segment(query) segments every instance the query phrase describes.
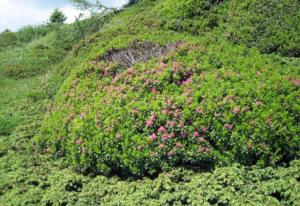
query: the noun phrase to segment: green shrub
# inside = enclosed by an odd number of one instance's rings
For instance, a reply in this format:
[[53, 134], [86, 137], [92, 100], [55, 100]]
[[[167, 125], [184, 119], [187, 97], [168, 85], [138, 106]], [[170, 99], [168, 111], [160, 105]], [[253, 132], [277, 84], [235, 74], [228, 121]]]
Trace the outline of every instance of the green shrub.
[[0, 52], [3, 48], [4, 49], [9, 46], [13, 46], [16, 45], [17, 39], [16, 34], [8, 30], [5, 31], [1, 33], [0, 34]]
[[17, 39], [19, 43], [26, 43], [30, 42], [35, 39], [37, 39], [44, 36], [49, 32], [50, 32], [51, 28], [49, 26], [45, 25], [40, 25], [36, 26], [25, 26], [20, 29], [16, 32]]
[[299, 92], [297, 66], [282, 66], [280, 62], [274, 58], [261, 55], [255, 50], [249, 52], [243, 47], [233, 47], [225, 42], [218, 46], [203, 47], [200, 43], [183, 44], [173, 53], [158, 63], [154, 61], [128, 69], [121, 73], [116, 66], [103, 63], [91, 63], [78, 70], [66, 84], [59, 96], [59, 101], [42, 128], [38, 141], [49, 151], [61, 154], [66, 154], [71, 162], [86, 172], [114, 173], [122, 175], [152, 175], [179, 165], [188, 165], [203, 168], [235, 162], [239, 162], [248, 165], [256, 164], [273, 165], [289, 161], [299, 157], [299, 129], [298, 125], [299, 115]]
[[232, 4], [228, 7], [229, 11], [236, 11], [226, 19], [229, 31], [231, 35], [229, 38], [235, 42], [243, 43], [250, 47], [258, 47], [262, 52], [269, 53], [278, 53], [284, 56], [300, 57], [300, 6], [299, 1], [295, 0], [279, 1], [281, 0], [256, 0], [254, 1], [248, 1], [241, 3]]
[[20, 120], [16, 118], [11, 116], [10, 117], [6, 116], [4, 116], [0, 115], [0, 135], [2, 136], [6, 135], [10, 135], [16, 125], [17, 125], [19, 121]]
[[202, 35], [209, 31], [214, 30], [218, 32], [216, 35], [225, 36], [231, 41], [235, 43], [247, 45], [249, 47], [257, 47], [262, 53], [277, 53], [284, 56], [295, 57], [299, 57], [300, 53], [300, 3], [296, 0], [289, 0], [285, 1], [277, 0], [249, 0], [241, 2], [235, 1], [216, 1], [200, 0], [176, 1], [168, 0], [156, 6], [153, 13], [157, 13], [164, 19], [162, 24], [163, 28], [169, 29], [180, 32], [188, 32], [194, 35]]

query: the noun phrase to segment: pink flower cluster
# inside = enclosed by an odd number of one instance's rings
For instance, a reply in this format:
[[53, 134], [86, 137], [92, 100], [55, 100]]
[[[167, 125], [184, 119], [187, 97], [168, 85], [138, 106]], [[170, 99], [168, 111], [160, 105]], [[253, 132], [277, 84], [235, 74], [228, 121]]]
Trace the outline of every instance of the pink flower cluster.
[[170, 151], [166, 154], [170, 157], [172, 157], [176, 154], [175, 153], [174, 151]]
[[152, 135], [151, 134], [149, 138], [151, 141], [155, 141], [157, 139], [157, 135], [154, 133]]
[[300, 86], [300, 79], [292, 78], [290, 78], [290, 82], [294, 84], [296, 86]]
[[183, 148], [184, 146], [184, 145], [178, 142], [177, 142], [175, 146], [177, 147], [175, 148]]
[[146, 121], [146, 125], [148, 128], [152, 128], [155, 123], [157, 118], [157, 114], [154, 112], [153, 112], [150, 118]]
[[208, 147], [200, 147], [199, 150], [199, 152], [204, 153], [206, 153], [210, 151]]
[[195, 111], [196, 113], [201, 114], [203, 113], [203, 110], [200, 108], [196, 108]]
[[172, 111], [168, 109], [165, 109], [161, 112], [163, 112], [163, 114], [170, 116], [174, 113]]
[[158, 132], [163, 133], [165, 133], [167, 131], [165, 127], [164, 126], [160, 126], [158, 130]]
[[83, 144], [83, 140], [80, 138], [76, 140], [76, 144], [78, 145], [82, 145]]
[[240, 107], [236, 106], [232, 109], [232, 113], [236, 115], [240, 114], [241, 110], [240, 111]]
[[167, 141], [165, 140], [171, 139], [175, 137], [175, 134], [173, 133], [167, 134], [169, 133], [164, 133], [164, 135], [163, 133], [161, 137], [162, 141]]
[[172, 121], [167, 121], [167, 126], [171, 128], [173, 128], [176, 124], [176, 122]]
[[227, 123], [223, 126], [228, 130], [232, 130], [233, 129], [233, 125], [228, 123]]

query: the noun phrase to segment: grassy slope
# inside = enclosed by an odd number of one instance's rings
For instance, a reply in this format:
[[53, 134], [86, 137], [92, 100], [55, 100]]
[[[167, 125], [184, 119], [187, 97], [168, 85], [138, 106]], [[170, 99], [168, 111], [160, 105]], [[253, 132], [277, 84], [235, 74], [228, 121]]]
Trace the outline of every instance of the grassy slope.
[[[176, 169], [168, 173], [164, 173], [154, 180], [146, 179], [137, 181], [121, 180], [116, 177], [109, 178], [101, 176], [95, 178], [81, 175], [70, 168], [63, 158], [59, 160], [53, 160], [51, 155], [43, 155], [35, 151], [34, 144], [31, 139], [37, 132], [53, 94], [61, 83], [62, 76], [48, 67], [49, 73], [25, 79], [0, 78], [1, 89], [0, 94], [0, 116], [11, 125], [5, 128], [5, 132], [0, 138], [0, 205], [97, 205], [101, 204], [106, 205], [234, 205], [298, 205], [300, 201], [300, 186], [299, 182], [300, 166], [299, 161], [294, 161], [288, 168], [270, 168], [260, 169], [255, 167], [249, 168], [237, 165], [217, 169], [211, 172], [195, 172], [184, 169]], [[106, 26], [104, 32], [100, 32], [78, 46], [80, 55], [68, 57], [63, 64], [58, 66], [58, 69], [72, 67], [78, 65], [72, 75], [76, 75], [76, 70], [80, 70], [80, 66], [85, 62], [98, 56], [111, 46], [124, 47], [129, 43], [131, 36], [135, 34], [135, 39], [156, 41], [164, 44], [168, 41], [187, 39], [185, 35], [159, 31], [156, 33], [144, 28], [132, 26], [129, 30], [124, 30], [123, 24], [135, 15], [137, 11], [141, 12], [136, 18], [146, 18], [147, 14], [143, 15], [142, 8], [137, 7], [122, 14], [114, 19], [111, 25]], [[108, 44], [112, 36], [118, 36], [113, 43]], [[161, 37], [165, 36], [174, 36], [168, 40]], [[67, 82], [73, 80], [71, 76]], [[138, 20], [133, 18], [132, 22]]]

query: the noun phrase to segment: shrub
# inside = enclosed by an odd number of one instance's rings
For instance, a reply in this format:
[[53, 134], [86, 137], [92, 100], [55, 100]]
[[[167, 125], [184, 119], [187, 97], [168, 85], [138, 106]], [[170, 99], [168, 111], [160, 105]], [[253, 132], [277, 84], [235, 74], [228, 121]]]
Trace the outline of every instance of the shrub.
[[213, 46], [207, 48], [195, 43], [195, 45], [183, 44], [173, 53], [159, 62], [152, 61], [118, 73], [118, 66], [102, 62], [93, 62], [77, 71], [64, 87], [59, 96], [59, 101], [44, 124], [37, 141], [48, 151], [58, 154], [66, 154], [69, 160], [83, 171], [106, 174], [133, 175], [139, 176], [152, 175], [179, 165], [187, 165], [202, 168], [208, 168], [216, 164], [222, 165], [237, 161], [246, 165], [259, 164], [264, 165], [286, 163], [299, 156], [299, 117], [297, 96], [299, 92], [297, 68], [293, 66], [286, 66], [283, 70], [281, 63], [273, 58], [261, 55], [254, 50], [247, 54], [242, 46], [236, 48], [224, 43], [219, 47]]
[[5, 48], [9, 46], [13, 46], [16, 45], [17, 39], [16, 34], [8, 30], [5, 31], [1, 33], [0, 34], [0, 51]]
[[194, 35], [204, 35], [207, 31], [216, 30], [218, 35], [226, 36], [231, 41], [235, 43], [247, 45], [249, 47], [257, 47], [262, 53], [277, 53], [284, 56], [295, 57], [299, 57], [300, 45], [300, 3], [296, 0], [281, 1], [279, 0], [249, 0], [241, 2], [233, 1], [217, 1], [199, 0], [177, 1], [175, 4], [174, 1], [168, 0], [156, 7], [155, 12], [165, 19], [162, 27], [180, 32], [188, 32]]
[[37, 26], [25, 26], [18, 30], [18, 32], [16, 32], [17, 39], [19, 43], [27, 43], [33, 41], [31, 40], [37, 39], [44, 36], [50, 32], [51, 30], [51, 28], [49, 26], [45, 25], [39, 25]]
[[228, 29], [231, 34], [230, 39], [236, 42], [243, 43], [250, 47], [258, 47], [262, 52], [269, 53], [278, 53], [284, 56], [300, 57], [300, 3], [296, 0], [289, 0], [285, 1], [275, 0], [270, 0], [266, 1], [262, 0], [257, 0], [255, 1], [249, 1], [242, 3], [231, 4], [228, 9], [235, 11], [234, 15], [230, 15], [226, 20], [228, 23]]

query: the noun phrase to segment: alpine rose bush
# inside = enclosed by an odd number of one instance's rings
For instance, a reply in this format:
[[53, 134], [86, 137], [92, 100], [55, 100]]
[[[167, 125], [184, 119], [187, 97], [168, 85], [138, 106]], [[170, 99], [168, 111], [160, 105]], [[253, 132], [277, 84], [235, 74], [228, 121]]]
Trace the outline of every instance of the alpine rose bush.
[[[247, 165], [257, 164], [264, 165], [287, 163], [299, 156], [300, 132], [298, 70], [297, 66], [286, 66], [283, 71], [279, 61], [263, 56], [255, 50], [248, 56], [243, 55], [243, 47], [234, 47], [229, 44], [210, 47], [196, 41], [192, 44], [181, 42], [179, 46], [165, 57], [140, 64], [124, 70], [118, 70], [116, 65], [103, 62], [89, 64], [73, 73], [73, 79], [67, 82], [56, 105], [44, 123], [38, 141], [46, 151], [63, 154], [81, 171], [128, 176], [154, 175], [162, 171], [166, 171], [173, 167], [186, 165], [196, 168], [209, 168], [215, 165], [222, 165], [237, 162]], [[218, 58], [226, 67], [218, 68], [211, 59]], [[226, 53], [230, 53], [236, 57], [232, 60]]]

